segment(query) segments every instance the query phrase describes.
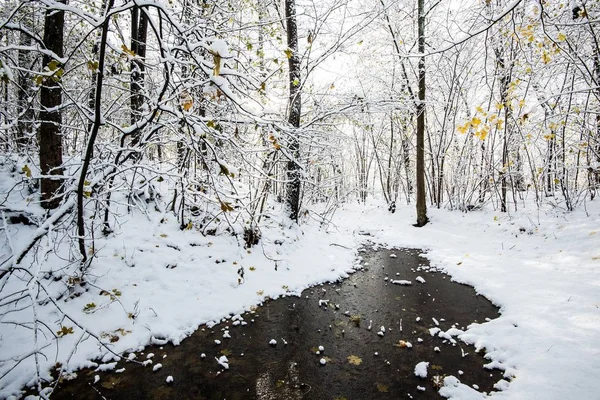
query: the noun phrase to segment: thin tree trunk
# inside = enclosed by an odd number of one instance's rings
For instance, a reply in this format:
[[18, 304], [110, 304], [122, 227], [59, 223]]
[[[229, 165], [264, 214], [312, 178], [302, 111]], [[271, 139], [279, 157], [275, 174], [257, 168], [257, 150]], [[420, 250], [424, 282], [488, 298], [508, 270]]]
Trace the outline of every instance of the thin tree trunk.
[[[132, 16], [131, 27], [131, 51], [135, 54], [135, 58], [131, 62], [131, 119], [131, 124], [135, 124], [139, 120], [144, 102], [144, 96], [142, 92], [144, 87], [145, 70], [146, 45], [148, 25], [147, 13], [138, 6], [135, 6], [131, 12]], [[139, 134], [133, 138], [133, 145], [139, 141]]]
[[[78, 243], [83, 263], [87, 260], [85, 245], [84, 205], [83, 204], [85, 182], [87, 173], [93, 154], [93, 149], [99, 129], [102, 124], [101, 101], [102, 94], [107, 40], [110, 19], [107, 15], [102, 28], [102, 33], [100, 41], [98, 70], [94, 93], [95, 94], [94, 105], [94, 116], [93, 123], [90, 129], [86, 152], [78, 184], [77, 199], [77, 207]], [[114, 4], [114, 0], [108, 0], [105, 16]]]
[[[27, 50], [18, 50], [18, 61], [19, 65], [23, 70], [19, 72], [17, 95], [18, 107], [17, 111], [19, 116], [17, 126], [17, 136], [15, 140], [16, 147], [20, 150], [24, 150], [34, 130], [34, 122], [35, 116], [33, 106], [32, 108], [33, 84], [32, 77], [30, 71], [33, 67], [31, 52]], [[21, 31], [19, 35], [19, 45], [23, 47], [29, 47], [32, 43], [31, 37], [26, 33]], [[25, 20], [29, 23], [31, 21]]]

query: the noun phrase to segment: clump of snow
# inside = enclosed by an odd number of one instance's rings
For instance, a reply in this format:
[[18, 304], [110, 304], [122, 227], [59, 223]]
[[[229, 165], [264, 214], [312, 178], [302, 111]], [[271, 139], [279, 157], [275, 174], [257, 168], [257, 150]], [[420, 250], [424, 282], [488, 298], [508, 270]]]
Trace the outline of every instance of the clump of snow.
[[206, 358], [206, 354], [205, 353], [201, 353], [200, 358], [202, 359]]
[[412, 285], [412, 281], [406, 280], [391, 280], [390, 282], [394, 284], [401, 285], [406, 285], [404, 286]]
[[391, 255], [390, 253], [390, 258], [397, 258], [397, 255], [393, 253]]
[[220, 340], [216, 339], [214, 341], [215, 345], [220, 345], [222, 342]]
[[503, 391], [507, 390], [509, 388], [510, 384], [507, 380], [501, 379], [499, 381], [494, 384], [494, 388], [498, 390]]
[[479, 400], [487, 398], [487, 396], [466, 385], [462, 383], [456, 377], [452, 376], [447, 376], [443, 378], [443, 386], [440, 388], [439, 393], [440, 395], [449, 399], [460, 400]]
[[434, 347], [434, 351], [436, 352], [440, 352], [441, 351], [439, 347], [435, 346], [437, 347]]
[[429, 364], [429, 362], [421, 361], [423, 362], [420, 362], [415, 366], [414, 371], [415, 376], [422, 378], [426, 378], [427, 376], [427, 371]]
[[321, 357], [320, 362], [321, 365], [325, 365], [327, 362], [328, 361], [324, 358], [322, 358]]
[[423, 284], [426, 283], [425, 279], [420, 276], [418, 276], [414, 279], [417, 281]]
[[229, 368], [229, 363], [228, 358], [224, 355], [223, 355], [220, 357], [215, 359], [219, 365], [221, 365], [224, 369], [228, 370]]
[[324, 352], [325, 349], [324, 346], [320, 345], [319, 347], [318, 345], [318, 349], [320, 352]]
[[161, 369], [162, 368], [162, 364], [160, 363], [158, 363], [153, 366], [153, 371], [155, 372]]
[[95, 370], [95, 371], [100, 372], [108, 371], [112, 370], [116, 368], [117, 362], [114, 362], [110, 363], [100, 364]]
[[165, 380], [168, 384], [173, 382], [173, 380], [174, 380], [172, 376], [168, 375], [170, 376], [167, 376], [166, 380]]
[[269, 342], [269, 345], [274, 346], [278, 345], [277, 344], [277, 341], [275, 339], [271, 339]]

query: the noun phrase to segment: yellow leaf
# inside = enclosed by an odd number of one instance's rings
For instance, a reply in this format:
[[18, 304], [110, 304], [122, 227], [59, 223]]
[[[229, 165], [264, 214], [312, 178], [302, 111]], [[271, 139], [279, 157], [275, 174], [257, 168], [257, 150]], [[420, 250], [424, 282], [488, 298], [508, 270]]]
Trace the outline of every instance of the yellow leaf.
[[124, 44], [121, 47], [121, 48], [124, 53], [133, 57], [135, 57], [135, 52], [131, 50]]
[[561, 42], [566, 40], [566, 36], [563, 32], [559, 32], [559, 34], [557, 36], [557, 41], [561, 41]]
[[387, 393], [389, 390], [388, 386], [384, 385], [380, 383], [376, 383], [376, 385], [378, 392], [385, 393]]
[[61, 329], [55, 333], [60, 337], [67, 335], [68, 334], [74, 334], [73, 327], [71, 327], [61, 326]]
[[190, 222], [192, 221], [188, 222], [188, 224], [187, 224], [185, 229], [187, 230], [191, 230], [193, 226], [192, 222]]
[[219, 76], [220, 75], [221, 61], [221, 56], [218, 54], [213, 54], [214, 62], [214, 67], [213, 71], [215, 76]]
[[551, 59], [547, 51], [544, 51], [542, 55], [542, 59], [544, 63], [544, 64], [548, 64], [551, 60]]
[[221, 202], [221, 210], [224, 212], [228, 212], [233, 211], [233, 206], [232, 208], [231, 203], [225, 202]]
[[351, 364], [355, 365], [359, 365], [362, 363], [362, 359], [360, 357], [353, 355], [351, 355], [347, 357], [348, 362]]
[[484, 114], [484, 110], [481, 106], [477, 106], [476, 109], [477, 112], [480, 113]]
[[474, 117], [471, 121], [471, 125], [475, 127], [476, 127], [481, 124], [481, 119], [480, 119], [476, 117]]
[[486, 138], [489, 132], [488, 128], [487, 127], [483, 127], [475, 133], [475, 137], [476, 135], [480, 140], [484, 141]]
[[59, 63], [59, 62], [55, 60], [51, 60], [48, 65], [48, 69], [51, 71], [54, 71], [58, 69], [60, 64]]
[[189, 111], [193, 106], [193, 99], [190, 98], [190, 99], [184, 102], [183, 101], [182, 107], [185, 111]]
[[99, 62], [97, 61], [88, 61], [87, 64], [88, 69], [92, 71], [92, 72], [96, 72], [98, 70], [99, 66]]
[[26, 177], [31, 178], [32, 176], [32, 174], [30, 169], [27, 164], [22, 167], [22, 172], [25, 173]]
[[292, 50], [288, 48], [284, 52], [287, 58], [289, 59], [291, 58], [293, 54]]

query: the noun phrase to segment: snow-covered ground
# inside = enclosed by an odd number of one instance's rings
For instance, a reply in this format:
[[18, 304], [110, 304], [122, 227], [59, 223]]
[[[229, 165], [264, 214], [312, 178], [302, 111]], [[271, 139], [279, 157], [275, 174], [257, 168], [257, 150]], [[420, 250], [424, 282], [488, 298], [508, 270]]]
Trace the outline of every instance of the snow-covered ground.
[[[122, 215], [117, 233], [106, 239], [96, 237], [96, 258], [89, 272], [88, 284], [67, 301], [65, 294], [57, 304], [36, 304], [35, 313], [45, 324], [35, 343], [33, 330], [18, 324], [31, 321], [33, 309], [29, 307], [4, 315], [0, 321], [0, 398], [7, 397], [35, 379], [35, 356], [16, 364], [13, 360], [37, 348], [41, 350], [37, 360], [42, 376], [59, 361], [67, 372], [92, 364], [92, 360], [100, 358], [106, 363], [117, 359], [106, 347], [117, 353], [140, 349], [149, 342], [160, 343], [168, 340], [176, 344], [191, 334], [198, 326], [242, 313], [267, 298], [299, 293], [308, 286], [346, 276], [356, 265], [356, 248], [365, 240], [379, 242], [391, 247], [416, 247], [424, 249], [432, 264], [451, 274], [454, 280], [471, 285], [501, 308], [502, 317], [482, 324], [473, 324], [463, 333], [456, 330], [449, 333], [486, 351], [491, 366], [505, 370], [507, 379], [496, 386], [504, 391], [492, 394], [494, 398], [531, 399], [597, 398], [597, 379], [600, 375], [600, 202], [596, 201], [572, 213], [551, 209], [540, 211], [534, 208], [517, 213], [503, 214], [491, 211], [464, 213], [429, 209], [431, 222], [423, 228], [414, 228], [415, 213], [413, 206], [400, 206], [392, 216], [383, 204], [347, 205], [336, 213], [332, 223], [324, 231], [315, 220], [293, 228], [274, 217], [262, 228], [263, 241], [250, 250], [244, 250], [233, 236], [203, 236], [193, 230], [181, 231], [172, 214]], [[460, 384], [457, 378], [447, 378], [442, 394], [456, 398], [478, 398], [479, 393]], [[66, 263], [50, 251], [37, 276], [59, 276], [57, 269]], [[9, 228], [12, 246], [17, 247], [34, 229], [12, 224]], [[44, 278], [42, 283], [51, 294], [65, 284]], [[65, 243], [59, 254], [68, 260], [70, 247]], [[48, 331], [59, 332], [64, 333], [56, 340]], [[106, 348], [90, 337], [90, 333], [101, 339]], [[57, 306], [73, 320], [66, 319], [56, 310]], [[2, 296], [16, 288], [4, 287]], [[29, 305], [25, 297], [19, 305]]]

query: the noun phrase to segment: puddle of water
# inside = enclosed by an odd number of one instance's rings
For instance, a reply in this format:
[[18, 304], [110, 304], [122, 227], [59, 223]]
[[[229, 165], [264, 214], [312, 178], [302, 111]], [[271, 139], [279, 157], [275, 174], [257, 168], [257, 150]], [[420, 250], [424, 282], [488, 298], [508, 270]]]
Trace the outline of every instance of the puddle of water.
[[[483, 369], [485, 360], [470, 347], [461, 342], [455, 343], [430, 335], [429, 329], [438, 325], [444, 331], [454, 326], [462, 329], [473, 322], [481, 322], [498, 316], [498, 309], [468, 286], [452, 283], [447, 275], [429, 270], [428, 261], [419, 255], [419, 250], [405, 249], [361, 252], [365, 269], [342, 282], [316, 286], [303, 292], [301, 297], [290, 297], [268, 302], [254, 313], [243, 316], [248, 325], [233, 326], [231, 322], [199, 330], [178, 346], [148, 346], [144, 354], [155, 353], [154, 364], [160, 362], [163, 367], [154, 373], [151, 367], [120, 361], [116, 369], [126, 367], [124, 373], [80, 371], [77, 379], [60, 385], [52, 397], [56, 399], [178, 399], [217, 400], [258, 399], [262, 400], [297, 399], [382, 399], [412, 396], [419, 399], [439, 398], [432, 376], [454, 375], [467, 385], [478, 385], [480, 391], [490, 392], [494, 383], [501, 378], [501, 372]], [[414, 366], [422, 360], [430, 363], [428, 379], [417, 378], [414, 374]], [[230, 369], [224, 371], [215, 358], [227, 355]], [[410, 280], [411, 286], [392, 284], [389, 280]], [[231, 339], [223, 339], [224, 329], [230, 330]], [[100, 382], [93, 384], [95, 375], [100, 375]], [[386, 329], [382, 337], [378, 333], [383, 325]], [[167, 376], [173, 376], [173, 383], [166, 383]], [[271, 339], [278, 341], [275, 346], [268, 344]], [[215, 338], [222, 341], [221, 345], [214, 345]], [[324, 352], [316, 353], [320, 345], [324, 347]], [[415, 281], [420, 275], [426, 283]], [[138, 359], [145, 359], [145, 355], [138, 354]]]

